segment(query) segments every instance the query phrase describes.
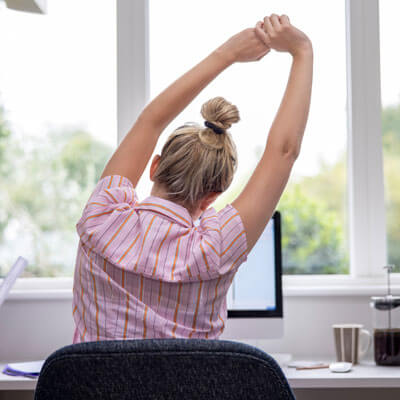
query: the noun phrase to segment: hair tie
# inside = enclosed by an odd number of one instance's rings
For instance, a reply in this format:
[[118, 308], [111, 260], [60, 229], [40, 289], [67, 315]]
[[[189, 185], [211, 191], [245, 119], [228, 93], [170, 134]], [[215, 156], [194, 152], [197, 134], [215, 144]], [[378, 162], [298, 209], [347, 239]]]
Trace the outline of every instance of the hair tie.
[[221, 134], [225, 133], [225, 129], [219, 127], [211, 122], [206, 120], [204, 123], [206, 127], [210, 128], [211, 129], [217, 134]]

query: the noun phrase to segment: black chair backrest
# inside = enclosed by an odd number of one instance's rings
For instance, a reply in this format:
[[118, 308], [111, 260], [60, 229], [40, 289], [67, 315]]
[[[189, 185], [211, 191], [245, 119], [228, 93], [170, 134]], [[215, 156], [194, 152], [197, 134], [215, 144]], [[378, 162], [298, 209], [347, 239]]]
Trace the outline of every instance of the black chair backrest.
[[180, 400], [184, 399], [203, 400], [258, 400], [293, 400], [294, 396], [281, 370], [275, 361], [267, 354], [255, 347], [236, 342], [222, 340], [174, 339], [148, 339], [140, 340], [90, 342], [67, 346], [58, 350], [48, 357], [41, 371], [35, 394], [35, 400], [106, 400], [110, 399], [155, 400]]

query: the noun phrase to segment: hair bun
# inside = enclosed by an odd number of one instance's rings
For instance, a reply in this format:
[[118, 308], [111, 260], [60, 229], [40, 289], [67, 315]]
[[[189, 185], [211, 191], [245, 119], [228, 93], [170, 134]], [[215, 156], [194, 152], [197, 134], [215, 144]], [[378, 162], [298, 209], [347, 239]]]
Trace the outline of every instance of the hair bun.
[[216, 126], [226, 131], [230, 128], [233, 123], [236, 123], [240, 120], [238, 108], [234, 105], [225, 100], [223, 97], [216, 97], [211, 99], [202, 105], [201, 110], [201, 114], [205, 120], [210, 122]]

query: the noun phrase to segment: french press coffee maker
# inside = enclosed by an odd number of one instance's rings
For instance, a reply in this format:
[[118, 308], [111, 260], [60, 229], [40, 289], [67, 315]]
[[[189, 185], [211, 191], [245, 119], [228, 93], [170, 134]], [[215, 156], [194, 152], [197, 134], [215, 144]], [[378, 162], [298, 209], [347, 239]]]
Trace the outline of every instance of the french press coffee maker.
[[377, 365], [400, 365], [400, 296], [393, 296], [391, 292], [390, 281], [390, 275], [394, 268], [393, 264], [388, 266], [384, 267], [387, 271], [387, 295], [379, 297], [371, 297], [370, 305], [373, 310], [374, 344], [374, 357]]

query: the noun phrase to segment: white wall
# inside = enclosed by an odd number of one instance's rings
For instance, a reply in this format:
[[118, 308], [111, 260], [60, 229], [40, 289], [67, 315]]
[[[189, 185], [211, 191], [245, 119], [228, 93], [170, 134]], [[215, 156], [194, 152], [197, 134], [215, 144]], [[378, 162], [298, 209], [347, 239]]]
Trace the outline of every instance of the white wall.
[[[333, 339], [331, 327], [332, 323], [353, 322], [364, 324], [367, 329], [372, 329], [372, 315], [369, 308], [369, 296], [291, 296], [284, 299], [285, 327], [285, 334], [282, 339], [268, 340], [257, 343], [266, 351], [272, 353], [282, 352], [291, 353], [298, 357], [305, 358], [328, 356], [334, 357]], [[73, 330], [71, 299], [40, 300], [30, 299], [13, 299], [5, 302], [0, 310], [0, 362], [41, 359], [47, 357], [51, 352], [60, 347], [71, 343]]]

